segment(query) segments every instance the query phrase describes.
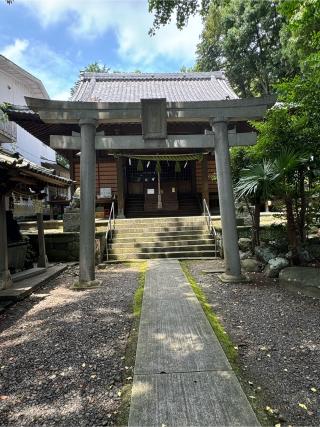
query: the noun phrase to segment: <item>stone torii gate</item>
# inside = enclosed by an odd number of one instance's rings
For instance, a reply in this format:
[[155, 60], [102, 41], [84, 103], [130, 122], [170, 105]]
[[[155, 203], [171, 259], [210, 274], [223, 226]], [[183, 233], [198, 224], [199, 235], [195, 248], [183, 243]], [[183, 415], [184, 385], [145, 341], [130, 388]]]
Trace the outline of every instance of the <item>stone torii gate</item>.
[[[96, 150], [103, 149], [109, 152], [140, 151], [174, 152], [178, 149], [183, 149], [215, 151], [217, 178], [224, 247], [225, 271], [220, 278], [225, 281], [242, 281], [237, 234], [229, 150], [229, 146], [252, 145], [256, 140], [256, 133], [236, 133], [235, 128], [230, 130], [230, 125], [251, 120], [263, 118], [267, 108], [272, 106], [276, 100], [272, 97], [256, 98], [198, 102], [168, 102], [164, 99], [143, 100], [131, 103], [115, 102], [110, 103], [96, 102], [55, 101], [39, 99], [26, 98], [27, 106], [39, 115], [42, 122], [50, 124], [78, 124], [80, 128], [80, 136], [72, 136], [50, 135], [50, 144], [52, 148], [61, 150], [68, 149], [81, 151], [80, 162], [80, 186], [81, 190], [80, 209], [80, 273], [79, 282], [81, 286], [95, 286], [95, 220]], [[98, 125], [109, 123], [142, 123], [142, 136], [104, 136], [96, 133]], [[212, 132], [200, 135], [167, 135], [167, 122], [203, 122], [208, 121], [212, 128]]]

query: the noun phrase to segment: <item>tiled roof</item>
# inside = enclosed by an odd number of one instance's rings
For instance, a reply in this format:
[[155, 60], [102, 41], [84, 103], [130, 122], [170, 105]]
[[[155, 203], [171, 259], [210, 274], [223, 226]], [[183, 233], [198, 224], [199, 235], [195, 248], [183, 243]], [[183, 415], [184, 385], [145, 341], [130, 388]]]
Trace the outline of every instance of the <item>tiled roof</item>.
[[230, 86], [223, 72], [168, 73], [97, 73], [83, 72], [79, 80], [76, 85], [74, 93], [70, 100], [75, 101], [119, 102], [140, 102], [141, 99], [160, 98], [165, 98], [169, 102], [210, 101], [230, 99], [234, 99], [238, 98]]
[[72, 180], [56, 175], [55, 169], [49, 169], [34, 163], [28, 160], [17, 153], [11, 153], [4, 149], [0, 147], [0, 168], [17, 169], [23, 175], [32, 177], [39, 181], [45, 182], [53, 186], [66, 187], [72, 184]]

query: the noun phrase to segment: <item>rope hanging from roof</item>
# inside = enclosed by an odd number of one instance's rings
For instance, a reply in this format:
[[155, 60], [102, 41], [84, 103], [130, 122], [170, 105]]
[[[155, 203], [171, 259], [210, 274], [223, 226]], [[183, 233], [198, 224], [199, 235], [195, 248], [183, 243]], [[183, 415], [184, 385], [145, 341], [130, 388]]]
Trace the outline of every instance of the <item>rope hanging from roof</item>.
[[139, 172], [143, 172], [144, 169], [143, 164], [141, 160], [142, 159], [139, 159], [137, 165], [137, 171]]
[[202, 161], [203, 157], [203, 153], [193, 153], [189, 154], [155, 154], [151, 155], [121, 154], [115, 155], [115, 157], [122, 157], [134, 159], [141, 161], [145, 160], [146, 161], [158, 161], [156, 162], [165, 161], [177, 161], [175, 162], [184, 161], [191, 161], [193, 160]]

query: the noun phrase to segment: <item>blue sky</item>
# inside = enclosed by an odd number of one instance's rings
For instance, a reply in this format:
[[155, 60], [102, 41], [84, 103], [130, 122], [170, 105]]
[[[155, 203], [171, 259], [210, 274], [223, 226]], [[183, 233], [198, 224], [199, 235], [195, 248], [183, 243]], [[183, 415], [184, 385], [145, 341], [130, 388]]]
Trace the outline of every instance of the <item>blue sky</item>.
[[0, 53], [42, 80], [51, 98], [58, 99], [68, 99], [70, 88], [78, 77], [79, 71], [88, 64], [96, 61], [106, 65], [112, 69], [123, 71], [133, 71], [137, 69], [147, 72], [179, 71], [182, 65], [189, 66], [193, 65], [195, 60], [195, 51], [201, 29], [201, 21], [199, 17], [191, 18], [188, 25], [183, 31], [178, 31], [173, 23], [159, 30], [154, 38], [147, 35], [152, 22], [152, 16], [148, 12], [148, 0], [14, 0], [13, 5], [7, 5], [4, 1], [0, 0]]

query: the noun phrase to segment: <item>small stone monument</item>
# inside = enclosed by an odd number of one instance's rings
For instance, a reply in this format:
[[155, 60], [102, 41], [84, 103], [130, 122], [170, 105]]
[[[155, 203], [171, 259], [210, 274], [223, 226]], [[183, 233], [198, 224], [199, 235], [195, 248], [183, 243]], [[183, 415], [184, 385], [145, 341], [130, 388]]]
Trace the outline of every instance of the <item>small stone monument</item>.
[[63, 218], [63, 231], [66, 232], [79, 232], [80, 230], [80, 187], [77, 187], [75, 191], [71, 201], [68, 207], [65, 208]]

